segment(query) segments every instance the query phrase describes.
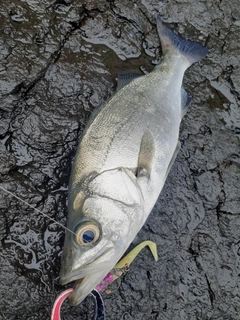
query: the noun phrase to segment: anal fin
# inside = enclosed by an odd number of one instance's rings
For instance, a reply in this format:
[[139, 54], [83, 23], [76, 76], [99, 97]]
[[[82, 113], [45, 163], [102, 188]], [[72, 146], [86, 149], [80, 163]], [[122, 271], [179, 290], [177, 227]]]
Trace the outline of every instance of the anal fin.
[[188, 95], [184, 88], [182, 86], [181, 91], [181, 102], [182, 118], [185, 115], [192, 100], [192, 96]]

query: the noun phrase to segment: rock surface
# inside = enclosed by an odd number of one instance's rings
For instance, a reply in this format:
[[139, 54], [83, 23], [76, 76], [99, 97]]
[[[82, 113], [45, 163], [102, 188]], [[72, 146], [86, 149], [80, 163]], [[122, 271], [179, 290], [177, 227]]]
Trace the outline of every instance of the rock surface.
[[[187, 0], [152, 1], [103, 0], [99, 1], [57, 0], [53, 2], [29, 0], [16, 1], [2, 0], [0, 11], [1, 32], [0, 42], [0, 181], [2, 186], [51, 217], [66, 225], [67, 217], [67, 190], [72, 160], [82, 131], [92, 111], [114, 92], [117, 72], [124, 70], [138, 71], [141, 66], [150, 72], [159, 61], [161, 50], [155, 24], [155, 16], [159, 12], [165, 22], [172, 25], [183, 37], [201, 42], [211, 50], [208, 56], [187, 71], [184, 80], [185, 89], [194, 96], [193, 102], [181, 125], [180, 138], [182, 146], [157, 203], [147, 222], [134, 240], [133, 246], [148, 238], [158, 244], [159, 261], [155, 263], [147, 250], [140, 254], [122, 280], [120, 289], [110, 295], [103, 294], [107, 319], [212, 320], [219, 319], [238, 320], [240, 312], [240, 151], [240, 115], [239, 111], [240, 89], [239, 63], [240, 59], [240, 13], [238, 0], [195, 1]], [[58, 284], [60, 263], [64, 235], [64, 230], [16, 199], [0, 190], [0, 319], [49, 319], [52, 305], [56, 297], [64, 289]], [[78, 308], [72, 308], [65, 302], [62, 315], [63, 319], [92, 319], [94, 312], [93, 301], [88, 297]]]

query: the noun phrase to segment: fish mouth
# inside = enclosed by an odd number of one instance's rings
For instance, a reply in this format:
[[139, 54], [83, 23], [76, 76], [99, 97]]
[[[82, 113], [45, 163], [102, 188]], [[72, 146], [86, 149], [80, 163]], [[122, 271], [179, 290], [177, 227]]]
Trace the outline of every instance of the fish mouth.
[[71, 306], [75, 306], [81, 303], [87, 296], [102, 280], [106, 275], [112, 268], [110, 267], [111, 268], [107, 271], [104, 271], [104, 274], [103, 272], [98, 274], [98, 277], [95, 277], [94, 285], [90, 285], [92, 286], [90, 288], [89, 282], [92, 283], [92, 279], [91, 275], [80, 279], [76, 280], [74, 284], [74, 290], [70, 296], [69, 297], [70, 304]]
[[69, 297], [70, 305], [75, 306], [82, 302], [86, 297], [104, 278], [113, 267], [116, 263], [115, 257], [113, 257], [114, 253], [114, 248], [110, 247], [93, 259], [86, 264], [77, 269], [73, 270], [65, 275], [60, 275], [60, 282], [62, 286], [70, 282], [75, 281], [74, 286], [74, 290]]

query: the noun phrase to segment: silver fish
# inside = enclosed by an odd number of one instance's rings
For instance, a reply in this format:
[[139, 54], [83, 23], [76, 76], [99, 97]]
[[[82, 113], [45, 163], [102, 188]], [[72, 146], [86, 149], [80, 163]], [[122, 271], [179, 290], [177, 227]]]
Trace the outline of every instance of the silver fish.
[[150, 73], [144, 76], [138, 77], [123, 87], [106, 103], [93, 113], [84, 132], [77, 150], [71, 174], [69, 189], [69, 208], [68, 227], [75, 235], [67, 231], [64, 244], [59, 282], [63, 285], [75, 280], [75, 289], [69, 298], [72, 305], [79, 304], [101, 281], [114, 266], [126, 250], [146, 220], [158, 198], [172, 164], [175, 159], [180, 146], [178, 139], [180, 122], [187, 109], [191, 99], [182, 87], [183, 76], [186, 69], [193, 63], [201, 59], [207, 54], [208, 50], [200, 44], [183, 39], [176, 33], [166, 27], [158, 15], [157, 20], [157, 26], [164, 57], [163, 61]]

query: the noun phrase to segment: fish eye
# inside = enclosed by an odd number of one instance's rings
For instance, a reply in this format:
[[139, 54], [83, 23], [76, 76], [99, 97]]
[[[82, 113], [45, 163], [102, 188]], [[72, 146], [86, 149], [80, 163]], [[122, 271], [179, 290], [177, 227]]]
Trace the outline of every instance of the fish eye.
[[99, 227], [95, 224], [91, 222], [80, 226], [76, 231], [75, 240], [78, 245], [83, 246], [91, 245], [95, 243], [96, 243], [100, 236], [100, 232]]

